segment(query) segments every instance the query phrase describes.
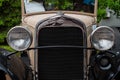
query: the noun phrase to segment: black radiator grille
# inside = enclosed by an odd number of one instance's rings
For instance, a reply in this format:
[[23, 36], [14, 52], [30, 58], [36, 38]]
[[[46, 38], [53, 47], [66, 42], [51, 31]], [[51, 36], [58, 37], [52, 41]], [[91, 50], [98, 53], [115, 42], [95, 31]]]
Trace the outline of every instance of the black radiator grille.
[[[53, 48], [39, 49], [38, 52], [38, 70], [39, 80], [83, 80], [83, 57], [84, 59], [83, 51], [82, 49], [74, 48], [60, 48], [56, 47], [58, 48]], [[39, 31], [39, 35], [38, 44], [40, 46], [46, 46], [63, 45], [70, 45], [79, 46], [83, 46], [83, 33], [81, 29], [76, 27], [49, 27], [45, 28], [44, 28]]]

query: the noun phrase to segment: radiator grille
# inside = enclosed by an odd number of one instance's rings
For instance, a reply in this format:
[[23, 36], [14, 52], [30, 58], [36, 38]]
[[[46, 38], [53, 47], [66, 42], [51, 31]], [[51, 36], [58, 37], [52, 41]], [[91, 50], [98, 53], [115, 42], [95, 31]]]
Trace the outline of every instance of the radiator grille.
[[[58, 48], [51, 48], [39, 49], [38, 52], [38, 70], [39, 80], [83, 80], [83, 57], [84, 59], [83, 51], [82, 49], [74, 48], [60, 48], [56, 47]], [[83, 33], [81, 29], [76, 27], [46, 27], [48, 28], [43, 28], [39, 31], [39, 35], [38, 44], [40, 46], [64, 45], [70, 45], [79, 46], [83, 46]]]

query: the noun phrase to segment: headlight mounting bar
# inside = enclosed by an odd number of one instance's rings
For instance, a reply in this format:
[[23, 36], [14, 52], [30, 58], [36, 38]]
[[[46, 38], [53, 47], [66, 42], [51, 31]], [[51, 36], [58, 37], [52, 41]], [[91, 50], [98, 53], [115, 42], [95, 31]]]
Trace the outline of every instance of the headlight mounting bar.
[[50, 46], [42, 46], [33, 48], [29, 48], [26, 50], [39, 49], [52, 48], [74, 48], [87, 49], [93, 49], [94, 51], [94, 48], [90, 48], [83, 46], [78, 46], [66, 45], [54, 45]]

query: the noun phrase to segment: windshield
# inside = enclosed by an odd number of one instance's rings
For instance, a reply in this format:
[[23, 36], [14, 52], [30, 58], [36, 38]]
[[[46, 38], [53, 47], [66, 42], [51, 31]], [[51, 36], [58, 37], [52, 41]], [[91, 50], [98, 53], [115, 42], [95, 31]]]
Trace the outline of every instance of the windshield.
[[25, 13], [32, 13], [37, 12], [52, 11], [62, 11], [60, 10], [65, 11], [74, 11], [81, 12], [94, 13], [94, 10], [95, 6], [94, 8], [95, 2], [95, 0], [24, 0], [25, 8]]

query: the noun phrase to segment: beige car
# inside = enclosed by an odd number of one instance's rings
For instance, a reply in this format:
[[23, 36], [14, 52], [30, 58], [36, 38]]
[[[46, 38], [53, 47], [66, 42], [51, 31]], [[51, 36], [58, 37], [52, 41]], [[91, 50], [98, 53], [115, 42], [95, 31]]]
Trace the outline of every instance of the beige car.
[[[117, 61], [113, 57], [115, 53], [109, 50], [112, 50], [115, 43], [115, 33], [114, 29], [104, 25], [102, 26], [97, 26], [97, 4], [98, 0], [21, 0], [22, 4], [22, 21], [21, 25], [13, 27], [13, 28], [9, 30], [7, 37], [7, 41], [10, 46], [17, 51], [24, 53], [22, 55], [27, 53], [27, 56], [23, 56], [29, 60], [31, 62], [26, 66], [30, 67], [33, 76], [32, 77], [33, 80], [111, 80], [115, 79], [116, 80], [120, 79], [118, 76], [119, 74], [119, 65]], [[116, 65], [113, 64], [116, 63]]]

